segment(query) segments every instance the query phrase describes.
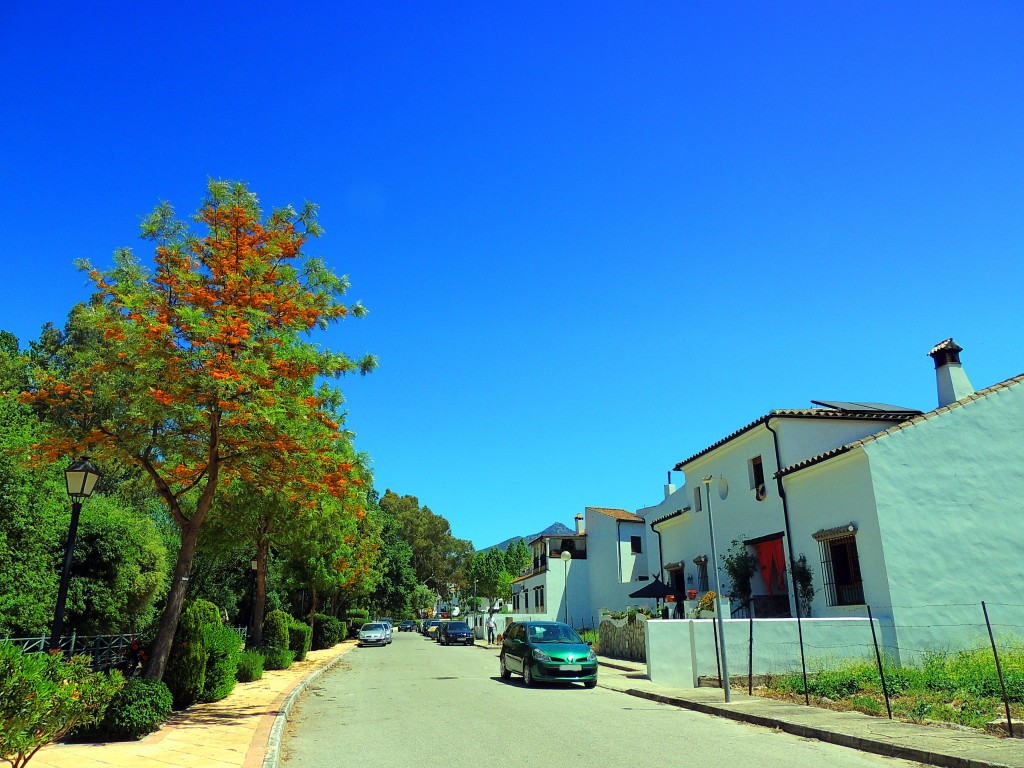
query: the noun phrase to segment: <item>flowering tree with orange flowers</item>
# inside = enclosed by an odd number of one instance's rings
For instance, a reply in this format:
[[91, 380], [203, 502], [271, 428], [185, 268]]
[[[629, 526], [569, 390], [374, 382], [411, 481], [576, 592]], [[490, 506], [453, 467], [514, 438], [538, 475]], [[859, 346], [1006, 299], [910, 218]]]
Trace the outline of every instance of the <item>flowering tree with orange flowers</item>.
[[37, 448], [40, 462], [86, 454], [99, 463], [134, 463], [148, 476], [181, 532], [181, 546], [146, 676], [162, 678], [181, 608], [199, 534], [221, 485], [235, 477], [265, 487], [289, 487], [297, 505], [316, 504], [294, 489], [344, 498], [351, 481], [349, 465], [335, 460], [334, 444], [342, 435], [332, 407], [324, 407], [334, 395], [312, 389], [317, 378], [372, 370], [377, 363], [371, 355], [356, 360], [311, 343], [308, 333], [365, 310], [342, 302], [349, 283], [301, 248], [320, 233], [315, 206], [308, 204], [299, 212], [289, 206], [264, 215], [255, 195], [239, 182], [210, 181], [209, 194], [190, 225], [177, 219], [170, 205], [160, 204], [142, 224], [142, 237], [156, 244], [152, 267], [146, 266], [127, 249], [116, 252], [113, 270], [101, 271], [81, 262], [97, 289], [90, 300], [71, 314], [71, 330], [75, 342], [62, 364], [36, 368], [31, 389], [22, 396], [50, 425], [47, 438]]

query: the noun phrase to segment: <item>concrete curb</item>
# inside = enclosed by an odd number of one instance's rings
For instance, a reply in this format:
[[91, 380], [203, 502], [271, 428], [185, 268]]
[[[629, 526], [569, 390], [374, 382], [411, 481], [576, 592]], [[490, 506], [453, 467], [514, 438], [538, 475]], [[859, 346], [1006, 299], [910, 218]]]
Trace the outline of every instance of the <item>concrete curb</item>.
[[1005, 764], [936, 753], [879, 740], [857, 737], [807, 725], [788, 722], [773, 718], [635, 689], [625, 689], [625, 693], [640, 698], [751, 724], [780, 730], [798, 736], [817, 740], [888, 757], [904, 759], [945, 768], [1009, 768]]
[[354, 645], [345, 649], [334, 658], [299, 682], [289, 694], [277, 714], [269, 736], [263, 761], [263, 768], [279, 768], [281, 748], [287, 722], [293, 707], [298, 698], [310, 684], [314, 682], [322, 675], [330, 670], [344, 658]]

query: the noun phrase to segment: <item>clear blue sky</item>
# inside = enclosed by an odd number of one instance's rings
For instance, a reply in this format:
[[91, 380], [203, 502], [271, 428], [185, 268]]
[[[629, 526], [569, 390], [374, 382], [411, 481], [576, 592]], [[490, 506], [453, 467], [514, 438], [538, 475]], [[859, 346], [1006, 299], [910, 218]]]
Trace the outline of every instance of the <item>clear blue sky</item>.
[[0, 2], [0, 220], [3, 228], [0, 326], [27, 341], [89, 294], [77, 256], [105, 266], [118, 246], [150, 253], [137, 236], [139, 219], [162, 199], [191, 214], [211, 177], [246, 180], [269, 207], [309, 199], [320, 204], [326, 235], [311, 249], [352, 280], [352, 294], [371, 310], [365, 321], [347, 321], [322, 339], [336, 350], [380, 355], [381, 368], [368, 378], [342, 380], [358, 447], [373, 457], [378, 486], [417, 496], [479, 547], [571, 519], [587, 505], [634, 509], [657, 501], [669, 467], [773, 408], [808, 406], [811, 399], [866, 399], [928, 409], [936, 404], [929, 348], [950, 335], [962, 345], [964, 367], [977, 389], [1022, 372], [1024, 257], [1024, 4], [966, 3], [575, 3], [32, 3]]

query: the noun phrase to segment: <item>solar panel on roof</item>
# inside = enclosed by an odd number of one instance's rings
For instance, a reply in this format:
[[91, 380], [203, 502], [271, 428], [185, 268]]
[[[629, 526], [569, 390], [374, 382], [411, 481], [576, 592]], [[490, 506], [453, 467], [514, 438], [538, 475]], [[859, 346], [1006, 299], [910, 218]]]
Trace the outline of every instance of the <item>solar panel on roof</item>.
[[868, 413], [897, 413], [916, 414], [921, 412], [919, 410], [881, 403], [871, 402], [839, 401], [823, 401], [811, 400], [812, 404], [845, 412]]

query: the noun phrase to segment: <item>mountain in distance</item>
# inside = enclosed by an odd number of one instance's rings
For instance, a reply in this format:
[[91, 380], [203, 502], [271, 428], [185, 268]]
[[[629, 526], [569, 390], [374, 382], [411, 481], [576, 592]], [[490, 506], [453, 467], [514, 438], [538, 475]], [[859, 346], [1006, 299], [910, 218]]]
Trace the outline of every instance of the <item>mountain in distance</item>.
[[522, 538], [528, 543], [540, 536], [549, 535], [571, 535], [575, 533], [573, 529], [559, 522], [556, 522], [539, 532], [526, 536], [514, 536], [499, 543], [483, 549], [479, 551], [484, 552], [494, 548], [504, 552], [516, 540]]

